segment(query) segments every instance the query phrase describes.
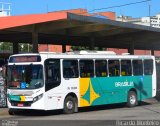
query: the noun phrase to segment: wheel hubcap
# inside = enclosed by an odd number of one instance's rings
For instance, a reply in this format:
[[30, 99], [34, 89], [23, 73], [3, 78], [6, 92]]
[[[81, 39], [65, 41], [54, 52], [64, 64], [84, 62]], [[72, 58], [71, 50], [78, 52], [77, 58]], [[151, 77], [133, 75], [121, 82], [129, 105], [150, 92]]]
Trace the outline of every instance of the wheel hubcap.
[[136, 100], [135, 96], [133, 95], [131, 96], [130, 97], [130, 102], [131, 104], [135, 104]]
[[73, 102], [72, 101], [68, 101], [67, 104], [66, 104], [68, 109], [72, 109], [73, 107]]

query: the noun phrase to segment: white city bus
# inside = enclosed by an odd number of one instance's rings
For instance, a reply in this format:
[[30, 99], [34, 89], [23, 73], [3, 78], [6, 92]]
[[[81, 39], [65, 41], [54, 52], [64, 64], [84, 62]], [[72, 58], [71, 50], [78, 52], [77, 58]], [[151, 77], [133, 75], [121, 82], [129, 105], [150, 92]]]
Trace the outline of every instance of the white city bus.
[[63, 109], [65, 113], [73, 113], [78, 111], [78, 107], [92, 106], [99, 105], [109, 104], [120, 103], [126, 102], [129, 107], [137, 106], [138, 102], [148, 98], [154, 97], [156, 94], [156, 73], [155, 60], [154, 56], [140, 55], [117, 55], [113, 52], [103, 51], [81, 51], [79, 52], [57, 53], [46, 53], [46, 52], [34, 54], [19, 54], [10, 56], [8, 63], [7, 70], [7, 97], [8, 106], [10, 110], [19, 109], [25, 109], [46, 110], [50, 110]]

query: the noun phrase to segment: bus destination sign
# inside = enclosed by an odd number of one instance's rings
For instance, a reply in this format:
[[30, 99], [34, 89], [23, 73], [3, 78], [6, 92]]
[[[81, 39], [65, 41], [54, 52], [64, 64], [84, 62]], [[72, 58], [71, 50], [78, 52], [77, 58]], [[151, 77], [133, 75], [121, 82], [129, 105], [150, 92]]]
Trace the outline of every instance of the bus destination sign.
[[12, 56], [14, 57], [10, 57], [9, 62], [12, 63], [25, 62], [40, 62], [41, 61], [41, 57], [39, 56]]

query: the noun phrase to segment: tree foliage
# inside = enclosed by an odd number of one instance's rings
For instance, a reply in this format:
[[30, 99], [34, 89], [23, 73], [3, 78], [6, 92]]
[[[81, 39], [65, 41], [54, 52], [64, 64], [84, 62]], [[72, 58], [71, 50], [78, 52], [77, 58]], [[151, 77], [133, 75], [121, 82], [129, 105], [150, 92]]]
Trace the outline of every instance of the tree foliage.
[[12, 46], [13, 48], [13, 44], [9, 42], [0, 42], [0, 51], [12, 51], [13, 50]]
[[[12, 52], [13, 50], [13, 43], [9, 42], [0, 42], [0, 51], [3, 52], [9, 51]], [[32, 45], [24, 43], [19, 43], [18, 46], [19, 52], [31, 52], [33, 48], [32, 49]]]

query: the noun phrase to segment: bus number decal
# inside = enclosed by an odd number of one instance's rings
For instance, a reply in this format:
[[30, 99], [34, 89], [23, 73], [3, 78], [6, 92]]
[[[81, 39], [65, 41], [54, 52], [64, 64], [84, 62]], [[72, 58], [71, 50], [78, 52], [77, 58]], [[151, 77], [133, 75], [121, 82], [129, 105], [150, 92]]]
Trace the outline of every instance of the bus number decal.
[[67, 90], [73, 90], [77, 89], [77, 87], [67, 87]]

